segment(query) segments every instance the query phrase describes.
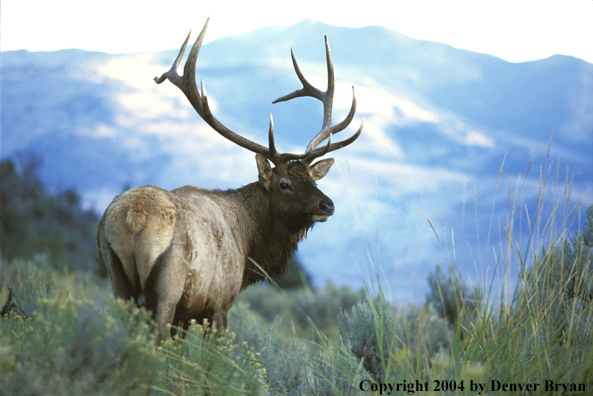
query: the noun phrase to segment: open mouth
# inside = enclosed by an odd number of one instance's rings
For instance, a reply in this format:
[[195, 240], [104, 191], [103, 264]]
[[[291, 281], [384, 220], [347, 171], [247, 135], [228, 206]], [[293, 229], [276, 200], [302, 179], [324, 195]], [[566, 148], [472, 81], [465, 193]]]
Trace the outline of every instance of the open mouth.
[[330, 216], [328, 215], [312, 214], [314, 215], [310, 215], [310, 221], [315, 222], [324, 222], [328, 220]]

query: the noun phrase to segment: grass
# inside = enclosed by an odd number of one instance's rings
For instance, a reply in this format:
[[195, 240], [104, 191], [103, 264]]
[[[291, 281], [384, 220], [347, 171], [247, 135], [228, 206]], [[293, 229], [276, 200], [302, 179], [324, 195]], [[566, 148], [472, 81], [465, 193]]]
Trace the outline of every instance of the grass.
[[[193, 324], [185, 340], [170, 339], [155, 350], [148, 312], [112, 298], [109, 285], [90, 274], [55, 271], [39, 257], [29, 261], [0, 261], [0, 303], [7, 301], [10, 286], [30, 319], [14, 312], [0, 320], [0, 394], [7, 395], [135, 395], [354, 395], [365, 394], [514, 395], [519, 394], [584, 395], [593, 393], [593, 204], [587, 211], [588, 218], [582, 234], [571, 237], [567, 230], [582, 217], [582, 200], [571, 206], [569, 181], [558, 189], [559, 168], [551, 165], [540, 168], [538, 201], [533, 209], [524, 206], [527, 173], [508, 188], [508, 214], [506, 224], [499, 228], [500, 242], [493, 250], [495, 272], [484, 276], [483, 284], [469, 289], [462, 283], [453, 238], [448, 271], [437, 270], [431, 275], [431, 294], [425, 306], [396, 307], [385, 299], [380, 278], [362, 293], [329, 285], [322, 289], [282, 292], [273, 286], [248, 288], [229, 313], [229, 332], [205, 338], [202, 325]], [[510, 268], [519, 268], [518, 282], [511, 283]], [[438, 234], [429, 218], [431, 227], [443, 245], [446, 238]], [[492, 229], [486, 239], [494, 240]]]

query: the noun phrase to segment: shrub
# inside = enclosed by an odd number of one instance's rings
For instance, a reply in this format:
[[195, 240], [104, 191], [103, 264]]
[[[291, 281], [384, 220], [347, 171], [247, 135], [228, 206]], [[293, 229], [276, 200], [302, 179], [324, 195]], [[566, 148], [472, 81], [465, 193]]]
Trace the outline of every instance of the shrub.
[[6, 294], [9, 285], [18, 297], [18, 305], [32, 316], [28, 319], [20, 316], [14, 311], [0, 320], [0, 369], [2, 376], [0, 383], [0, 394], [55, 395], [72, 395], [91, 394], [96, 395], [133, 394], [144, 395], [155, 376], [160, 359], [153, 347], [153, 337], [150, 330], [148, 313], [128, 303], [107, 298], [105, 304], [99, 305], [90, 300], [60, 290], [60, 279], [55, 271], [39, 269], [30, 264], [17, 267], [4, 265], [0, 261], [0, 274], [4, 288], [0, 287], [0, 296]]
[[293, 289], [297, 289], [305, 287], [310, 288], [311, 286], [311, 276], [304, 268], [297, 255], [293, 255], [288, 261], [286, 269], [284, 276], [277, 280], [277, 283], [279, 287], [286, 290]]
[[426, 297], [425, 305], [429, 308], [430, 305], [434, 306], [439, 316], [447, 321], [451, 326], [455, 326], [461, 315], [466, 314], [471, 314], [475, 312], [480, 300], [480, 292], [479, 288], [470, 289], [460, 280], [460, 276], [455, 274], [453, 268], [449, 268], [449, 273], [446, 277], [440, 266], [436, 265], [434, 272], [431, 272], [428, 277], [429, 291]]
[[219, 333], [213, 330], [206, 330], [205, 326], [196, 324], [194, 320], [188, 329], [184, 340], [174, 339], [165, 341], [159, 350], [166, 361], [160, 367], [160, 374], [152, 390], [168, 394], [180, 395], [201, 394], [224, 395], [251, 395], [264, 394], [267, 388], [266, 377], [266, 370], [258, 360], [258, 356], [246, 342], [237, 343], [235, 333], [226, 331]]
[[[257, 353], [258, 359], [266, 370], [267, 380], [269, 387], [269, 392], [274, 395], [299, 395], [310, 392], [309, 382], [310, 370], [308, 363], [312, 358], [315, 350], [314, 344], [308, 345], [296, 337], [296, 333], [293, 332], [293, 337], [285, 337], [286, 329], [282, 330], [285, 326], [282, 320], [277, 320], [271, 324], [262, 320], [257, 313], [249, 309], [248, 303], [238, 301], [229, 313], [229, 329], [236, 332], [237, 342], [241, 344], [246, 343], [251, 346]], [[279, 296], [281, 300], [287, 301], [286, 296]], [[266, 288], [262, 290], [274, 290], [274, 288]]]
[[[420, 309], [412, 306], [405, 310], [396, 308], [380, 298], [376, 298], [372, 303], [360, 302], [353, 307], [351, 313], [343, 312], [339, 315], [340, 333], [342, 340], [342, 350], [353, 354], [363, 366], [362, 376], [367, 372], [377, 382], [385, 382], [397, 378], [422, 377], [427, 374], [423, 371], [430, 366], [439, 353], [445, 352], [450, 349], [454, 334], [445, 321], [439, 318], [432, 306]], [[351, 363], [346, 372], [353, 373], [353, 367]]]
[[276, 321], [270, 325], [260, 319], [257, 314], [249, 309], [247, 303], [240, 302], [229, 312], [229, 329], [236, 332], [236, 340], [238, 344], [246, 343], [251, 346], [256, 353], [257, 359], [266, 370], [266, 375], [269, 393], [273, 395], [301, 395], [305, 394], [322, 395], [351, 395], [358, 394], [357, 380], [362, 377], [363, 369], [359, 360], [343, 347], [335, 346], [325, 340], [322, 344], [306, 342], [298, 338], [293, 330], [293, 337], [286, 338], [286, 330], [282, 331], [283, 321]]
[[377, 382], [385, 382], [389, 376], [389, 364], [390, 356], [397, 346], [397, 334], [398, 328], [393, 313], [383, 299], [376, 302], [360, 302], [355, 305], [350, 314], [343, 310], [339, 316], [339, 330], [346, 349], [350, 351], [361, 361], [363, 366]]
[[293, 317], [298, 326], [305, 329], [310, 327], [309, 318], [320, 331], [329, 335], [337, 335], [338, 320], [337, 320], [339, 313], [343, 310], [349, 310], [359, 301], [365, 297], [365, 290], [353, 291], [346, 287], [338, 287], [329, 281], [325, 287], [312, 290], [303, 289], [290, 295], [293, 300], [290, 305]]
[[329, 282], [324, 288], [311, 289], [306, 287], [285, 291], [279, 290], [275, 285], [257, 285], [248, 288], [239, 295], [237, 303], [246, 303], [246, 307], [260, 315], [269, 324], [279, 322], [294, 326], [299, 336], [307, 337], [316, 332], [311, 328], [310, 319], [318, 330], [331, 336], [338, 336], [337, 325], [337, 316], [341, 310], [348, 310], [365, 296], [364, 290], [352, 291], [346, 287], [337, 287]]
[[52, 395], [79, 395], [83, 394], [110, 395], [116, 394], [143, 395], [156, 375], [155, 367], [160, 361], [152, 346], [147, 313], [125, 303], [113, 301], [109, 308], [100, 308], [89, 302], [69, 300], [45, 299], [40, 301], [30, 320], [23, 320], [17, 316], [3, 319], [0, 323], [0, 347], [3, 351], [0, 358], [3, 379], [0, 385], [0, 394]]
[[568, 303], [575, 301], [578, 305], [589, 304], [593, 303], [593, 238], [593, 204], [587, 208], [587, 219], [581, 235], [577, 235], [571, 240], [563, 240], [559, 246], [553, 245], [547, 249], [543, 248], [540, 258], [530, 272], [531, 289], [558, 291], [562, 297], [563, 302]]
[[[267, 380], [270, 392], [275, 395], [299, 394], [306, 390], [306, 377], [307, 367], [305, 363], [308, 358], [308, 352], [306, 347], [295, 340], [286, 339], [278, 328], [282, 323], [278, 321], [271, 324], [261, 320], [261, 316], [249, 309], [249, 305], [244, 302], [237, 302], [229, 313], [229, 330], [234, 331], [236, 335], [237, 343], [241, 344], [245, 343], [253, 348], [257, 353], [258, 359], [266, 370]], [[266, 288], [262, 290], [271, 290], [274, 288]], [[283, 296], [279, 297], [284, 300]]]
[[419, 365], [418, 358], [423, 359], [424, 362], [429, 362], [439, 353], [450, 349], [452, 339], [454, 335], [450, 326], [446, 321], [439, 316], [434, 307], [430, 305], [420, 308], [411, 305], [405, 311], [401, 312], [400, 329], [397, 337], [400, 339], [401, 347], [407, 349], [413, 357], [408, 363], [413, 367]]
[[359, 385], [360, 381], [367, 378], [364, 371], [362, 362], [358, 360], [342, 346], [323, 349], [319, 350], [317, 356], [314, 357], [308, 367], [310, 371], [307, 382], [308, 393], [321, 396], [340, 395], [348, 396], [359, 395], [360, 393]]

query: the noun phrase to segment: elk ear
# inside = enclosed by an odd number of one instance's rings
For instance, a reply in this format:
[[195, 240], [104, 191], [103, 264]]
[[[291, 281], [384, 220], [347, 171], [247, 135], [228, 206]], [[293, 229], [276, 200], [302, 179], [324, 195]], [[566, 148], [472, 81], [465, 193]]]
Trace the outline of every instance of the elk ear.
[[333, 158], [329, 158], [317, 162], [311, 166], [311, 174], [314, 180], [317, 181], [323, 178], [328, 172], [333, 164], [335, 160]]
[[259, 180], [268, 191], [271, 182], [272, 176], [272, 169], [269, 162], [265, 157], [260, 154], [256, 154], [256, 159], [259, 175]]

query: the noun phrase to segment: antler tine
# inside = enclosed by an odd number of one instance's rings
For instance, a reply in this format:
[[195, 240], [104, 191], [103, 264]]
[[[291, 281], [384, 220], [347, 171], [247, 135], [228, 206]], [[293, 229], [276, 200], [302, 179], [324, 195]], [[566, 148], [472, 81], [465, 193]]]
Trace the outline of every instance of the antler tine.
[[157, 84], [161, 84], [164, 81], [168, 79], [172, 82], [181, 78], [177, 72], [178, 67], [181, 60], [183, 56], [191, 35], [191, 28], [189, 33], [184, 42], [170, 70], [162, 74], [160, 78], [156, 77], [155, 76], [154, 80]]
[[296, 74], [303, 86], [302, 88], [282, 97], [279, 98], [272, 102], [273, 104], [289, 100], [294, 98], [308, 96], [318, 99], [323, 103], [324, 111], [324, 116], [321, 130], [308, 145], [307, 151], [315, 149], [321, 141], [325, 140], [329, 135], [323, 131], [330, 126], [331, 122], [333, 102], [333, 97], [335, 88], [333, 62], [332, 63], [331, 52], [327, 36], [325, 36], [326, 58], [328, 74], [328, 85], [327, 90], [323, 92], [315, 87], [307, 81], [300, 69], [293, 50], [291, 48], [291, 57]]
[[269, 131], [268, 135], [270, 156], [274, 158], [279, 158], [279, 154], [276, 149], [274, 139], [273, 133], [273, 129], [274, 127], [272, 114], [270, 114], [270, 120]]
[[322, 101], [324, 100], [324, 93], [310, 84], [306, 79], [302, 73], [299, 67], [294, 54], [293, 50], [291, 48], [291, 56], [294, 68], [297, 76], [303, 85], [303, 88], [281, 97], [277, 99], [272, 102], [274, 104], [292, 99], [298, 97], [310, 96], [318, 99]]
[[330, 134], [327, 145], [322, 148], [318, 148], [309, 153], [302, 161], [311, 164], [313, 160], [324, 155], [328, 153], [339, 149], [347, 146], [353, 142], [359, 137], [362, 132], [364, 128], [364, 119], [363, 119], [359, 128], [356, 133], [349, 138], [339, 142], [333, 143], [331, 142], [332, 134]]
[[328, 75], [328, 86], [325, 95], [326, 97], [324, 103], [324, 116], [323, 127], [325, 128], [331, 124], [331, 118], [333, 106], [333, 100], [335, 88], [334, 70], [331, 56], [331, 52], [327, 36], [324, 36], [326, 51], [326, 59]]
[[204, 117], [204, 107], [202, 101], [202, 97], [197, 89], [195, 77], [195, 67], [196, 61], [208, 28], [210, 18], [208, 18], [203, 27], [191, 50], [184, 67], [184, 71], [183, 76], [179, 76], [177, 70], [180, 62], [184, 54], [191, 35], [191, 29], [179, 52], [170, 70], [164, 74], [159, 78], [154, 79], [158, 85], [167, 79], [181, 90], [186, 96], [194, 108], [203, 119]]
[[[201, 94], [197, 88], [195, 73], [196, 61], [208, 27], [209, 21], [209, 17], [195, 42], [189, 55], [184, 67], [184, 72], [182, 77], [178, 75], [177, 69], [185, 51], [190, 36], [187, 37], [171, 69], [165, 73], [159, 78], [154, 79], [158, 85], [167, 79], [181, 90], [198, 113], [211, 127], [221, 135], [236, 144], [251, 151], [262, 155], [269, 159], [277, 165], [279, 160], [279, 156], [276, 151], [275, 147], [269, 149], [242, 136], [232, 131], [217, 120], [213, 115], [209, 107], [206, 92], [203, 81], [201, 81]], [[270, 135], [273, 134], [273, 126], [271, 123], [270, 130]], [[273, 143], [273, 135], [271, 142]]]

